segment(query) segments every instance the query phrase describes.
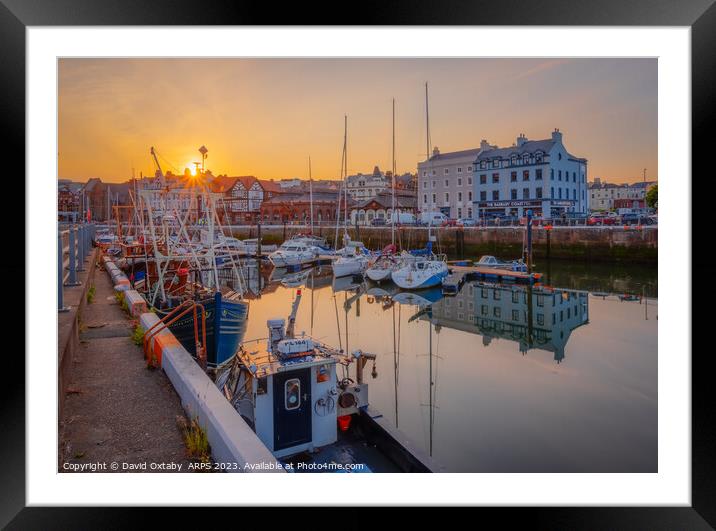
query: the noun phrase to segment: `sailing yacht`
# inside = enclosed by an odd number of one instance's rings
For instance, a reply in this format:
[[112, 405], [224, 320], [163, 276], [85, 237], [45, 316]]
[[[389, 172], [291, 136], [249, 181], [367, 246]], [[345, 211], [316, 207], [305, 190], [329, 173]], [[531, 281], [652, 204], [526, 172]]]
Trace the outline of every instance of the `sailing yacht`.
[[[434, 238], [431, 233], [433, 225], [430, 225], [428, 231], [427, 255], [404, 263], [398, 269], [391, 271], [391, 278], [400, 288], [409, 290], [429, 288], [441, 284], [443, 278], [449, 274], [445, 255], [436, 256], [432, 251], [432, 245]], [[431, 153], [428, 103], [428, 86], [426, 82], [425, 87], [426, 119], [426, 145], [427, 159], [429, 162]]]
[[392, 179], [391, 183], [392, 193], [391, 216], [391, 245], [385, 248], [379, 257], [372, 262], [366, 270], [365, 274], [370, 279], [377, 282], [390, 279], [393, 272], [400, 268], [402, 264], [402, 260], [395, 257], [395, 223], [396, 219], [395, 182], [396, 165], [395, 152], [395, 99], [393, 99], [392, 116], [393, 131], [392, 136]]
[[365, 271], [370, 261], [370, 256], [361, 242], [356, 242], [348, 240], [345, 246], [342, 250], [342, 254], [337, 259], [333, 261], [333, 272], [335, 277], [339, 277], [351, 275], [362, 275]]

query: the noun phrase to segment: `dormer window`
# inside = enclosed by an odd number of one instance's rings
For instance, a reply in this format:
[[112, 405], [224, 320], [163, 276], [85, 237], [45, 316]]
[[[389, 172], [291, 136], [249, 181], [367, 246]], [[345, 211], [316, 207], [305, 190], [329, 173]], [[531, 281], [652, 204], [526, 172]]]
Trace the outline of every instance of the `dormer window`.
[[517, 156], [515, 155], [513, 155], [511, 159], [512, 166], [513, 165], [517, 165], [518, 161]]
[[494, 159], [493, 162], [493, 168], [495, 168], [499, 167], [499, 159]]
[[529, 164], [529, 155], [525, 154], [522, 159], [523, 160], [523, 164]]
[[535, 155], [535, 162], [538, 163], [542, 163], [543, 161], [543, 153], [541, 152], [537, 152]]
[[486, 161], [483, 161], [480, 163], [480, 167], [483, 169], [484, 169], [488, 166], [487, 165]]

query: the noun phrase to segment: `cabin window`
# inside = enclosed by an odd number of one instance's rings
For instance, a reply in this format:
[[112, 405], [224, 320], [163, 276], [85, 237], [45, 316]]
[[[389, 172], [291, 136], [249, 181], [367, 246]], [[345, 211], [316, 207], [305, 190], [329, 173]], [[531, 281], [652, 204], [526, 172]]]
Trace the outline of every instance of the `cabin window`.
[[301, 404], [300, 389], [300, 380], [296, 378], [290, 379], [285, 382], [285, 410], [294, 410], [299, 408]]

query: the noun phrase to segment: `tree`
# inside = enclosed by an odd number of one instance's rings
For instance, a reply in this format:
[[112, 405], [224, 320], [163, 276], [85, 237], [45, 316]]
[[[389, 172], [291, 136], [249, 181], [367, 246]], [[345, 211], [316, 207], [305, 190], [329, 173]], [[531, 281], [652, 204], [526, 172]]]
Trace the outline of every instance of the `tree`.
[[646, 194], [645, 199], [647, 206], [651, 208], [657, 208], [658, 204], [658, 185], [655, 185], [649, 189]]

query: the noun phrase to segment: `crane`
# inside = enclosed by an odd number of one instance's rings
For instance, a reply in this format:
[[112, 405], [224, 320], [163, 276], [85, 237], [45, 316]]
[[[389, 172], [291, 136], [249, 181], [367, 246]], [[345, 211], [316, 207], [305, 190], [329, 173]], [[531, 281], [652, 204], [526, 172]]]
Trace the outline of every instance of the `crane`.
[[157, 155], [153, 146], [151, 147], [150, 148], [150, 154], [151, 154], [159, 172], [160, 177], [162, 186], [166, 185], [165, 184], [165, 181], [164, 174], [162, 170], [161, 166], [158, 160]]

